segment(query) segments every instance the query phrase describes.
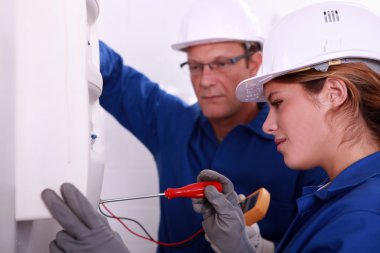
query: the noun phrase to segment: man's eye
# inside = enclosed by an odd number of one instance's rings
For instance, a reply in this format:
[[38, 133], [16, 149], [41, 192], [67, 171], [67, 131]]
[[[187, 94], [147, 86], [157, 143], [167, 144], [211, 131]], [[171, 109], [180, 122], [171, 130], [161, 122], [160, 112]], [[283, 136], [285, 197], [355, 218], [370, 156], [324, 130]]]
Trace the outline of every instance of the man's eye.
[[219, 68], [222, 68], [227, 66], [228, 64], [228, 62], [225, 62], [221, 61], [219, 62], [215, 62], [214, 65]]
[[201, 66], [199, 65], [189, 65], [189, 69], [192, 70], [197, 70], [201, 69]]

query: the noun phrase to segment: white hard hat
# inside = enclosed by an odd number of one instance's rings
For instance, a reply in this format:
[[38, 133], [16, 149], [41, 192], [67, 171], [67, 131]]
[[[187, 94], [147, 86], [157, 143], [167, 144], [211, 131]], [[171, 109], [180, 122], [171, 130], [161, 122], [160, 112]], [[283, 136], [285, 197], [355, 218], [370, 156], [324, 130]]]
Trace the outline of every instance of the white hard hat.
[[248, 5], [241, 0], [197, 0], [193, 4], [185, 15], [181, 27], [179, 41], [171, 46], [173, 49], [182, 51], [191, 46], [210, 43], [230, 41], [253, 42], [257, 42], [262, 46], [263, 40], [259, 26], [256, 17], [250, 9]]
[[241, 82], [236, 89], [236, 95], [238, 99], [244, 102], [264, 102], [265, 98], [263, 94], [263, 85], [273, 79], [277, 77], [288, 73], [294, 71], [324, 63], [331, 65], [344, 62], [339, 59], [370, 59], [380, 61], [380, 17], [364, 7], [353, 3], [335, 2], [325, 2], [306, 7], [293, 12], [282, 19], [268, 35], [263, 52], [263, 56], [262, 75], [250, 78]]

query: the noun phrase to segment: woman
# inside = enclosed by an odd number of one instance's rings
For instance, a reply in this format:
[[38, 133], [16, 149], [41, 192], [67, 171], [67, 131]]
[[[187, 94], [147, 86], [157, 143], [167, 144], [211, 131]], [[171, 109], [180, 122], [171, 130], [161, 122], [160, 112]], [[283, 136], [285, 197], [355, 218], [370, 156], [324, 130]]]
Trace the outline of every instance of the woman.
[[[269, 34], [264, 48], [263, 75], [246, 80], [237, 87], [237, 95], [240, 100], [260, 102], [266, 100], [270, 106], [270, 112], [263, 126], [265, 132], [274, 135], [278, 151], [283, 154], [286, 165], [292, 169], [305, 170], [315, 167], [323, 167], [330, 178], [323, 185], [304, 189], [303, 196], [298, 201], [298, 214], [280, 243], [276, 248], [276, 252], [378, 252], [380, 247], [380, 166], [380, 31], [380, 18], [365, 8], [347, 3], [330, 3], [312, 5], [289, 14]], [[222, 252], [262, 252], [258, 247], [252, 247], [246, 234], [242, 216], [237, 204], [237, 198], [230, 181], [221, 175], [211, 171], [203, 171], [197, 179], [201, 181], [217, 180], [223, 183], [223, 195], [211, 187], [206, 188], [206, 200], [193, 200], [194, 209], [204, 215], [203, 226], [211, 242]]]

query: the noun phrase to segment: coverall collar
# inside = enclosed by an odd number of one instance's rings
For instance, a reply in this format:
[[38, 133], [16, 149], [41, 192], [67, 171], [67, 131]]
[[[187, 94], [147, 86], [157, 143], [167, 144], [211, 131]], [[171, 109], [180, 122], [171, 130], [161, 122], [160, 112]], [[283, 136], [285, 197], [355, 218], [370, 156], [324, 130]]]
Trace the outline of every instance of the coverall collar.
[[352, 188], [362, 183], [370, 178], [375, 176], [380, 175], [380, 151], [375, 153], [361, 159], [357, 161], [344, 170], [332, 181], [328, 187], [318, 190], [321, 186], [305, 187], [303, 191], [303, 196], [304, 196], [313, 192], [316, 197], [322, 200], [326, 200], [333, 197], [337, 194], [342, 191], [346, 191], [347, 189]]
[[[264, 122], [269, 112], [269, 107], [266, 103], [262, 103], [259, 107], [259, 111], [256, 117], [249, 122], [248, 124], [243, 124], [236, 127], [244, 127], [248, 129], [256, 134], [261, 137], [268, 140], [273, 140], [274, 138], [273, 136], [265, 133], [262, 128]], [[203, 115], [202, 111], [200, 111], [200, 124], [202, 128], [207, 134], [209, 136], [213, 136], [215, 137], [212, 127], [208, 119]], [[200, 109], [199, 105], [197, 102], [196, 106]]]

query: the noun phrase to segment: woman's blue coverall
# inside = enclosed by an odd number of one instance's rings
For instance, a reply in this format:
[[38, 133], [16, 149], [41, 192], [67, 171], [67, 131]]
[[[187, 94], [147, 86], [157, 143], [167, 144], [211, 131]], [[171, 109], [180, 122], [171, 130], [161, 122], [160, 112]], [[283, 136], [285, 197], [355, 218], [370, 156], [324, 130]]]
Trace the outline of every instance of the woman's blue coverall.
[[318, 187], [309, 187], [305, 188], [303, 197], [298, 200], [298, 206], [299, 210], [297, 216], [283, 240], [277, 248], [277, 252], [301, 252], [305, 253], [318, 252], [350, 252], [354, 253], [363, 252], [380, 252], [380, 242], [379, 238], [380, 232], [380, 151], [354, 163], [338, 175], [328, 186], [318, 190]]

